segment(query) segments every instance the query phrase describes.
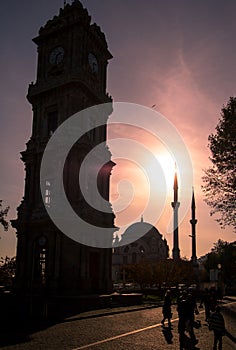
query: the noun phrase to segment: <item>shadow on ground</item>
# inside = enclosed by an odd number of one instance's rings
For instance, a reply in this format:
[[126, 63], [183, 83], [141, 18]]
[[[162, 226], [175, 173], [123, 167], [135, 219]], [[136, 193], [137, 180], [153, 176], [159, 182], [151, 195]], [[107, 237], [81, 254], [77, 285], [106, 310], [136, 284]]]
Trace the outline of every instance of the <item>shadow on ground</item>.
[[[64, 322], [70, 322], [82, 319], [100, 317], [105, 313], [98, 310], [106, 309], [106, 314], [114, 313], [113, 307], [116, 307], [116, 313], [122, 312], [123, 306], [133, 306], [138, 304], [132, 304], [130, 298], [124, 299], [121, 304], [116, 302], [115, 306], [110, 296], [91, 295], [76, 297], [53, 297], [53, 298], [38, 296], [27, 296], [5, 295], [0, 295], [0, 305], [2, 325], [0, 327], [0, 347], [30, 342], [32, 334], [50, 327], [56, 324]], [[132, 311], [135, 309], [125, 310], [128, 311]], [[126, 304], [123, 302], [126, 300]]]

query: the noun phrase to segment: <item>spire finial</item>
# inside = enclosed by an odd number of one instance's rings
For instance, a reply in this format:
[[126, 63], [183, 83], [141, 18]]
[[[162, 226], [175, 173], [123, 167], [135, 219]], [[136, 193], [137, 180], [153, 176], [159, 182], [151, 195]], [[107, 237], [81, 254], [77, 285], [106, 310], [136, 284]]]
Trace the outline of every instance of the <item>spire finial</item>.
[[141, 216], [141, 224], [143, 221], [143, 213]]
[[192, 204], [191, 205], [192, 209], [195, 209], [196, 205], [195, 207], [195, 198], [194, 191], [194, 187], [192, 187]]
[[174, 187], [173, 185], [174, 193], [174, 202], [177, 202], [178, 200], [178, 180], [177, 171], [175, 171], [174, 180]]

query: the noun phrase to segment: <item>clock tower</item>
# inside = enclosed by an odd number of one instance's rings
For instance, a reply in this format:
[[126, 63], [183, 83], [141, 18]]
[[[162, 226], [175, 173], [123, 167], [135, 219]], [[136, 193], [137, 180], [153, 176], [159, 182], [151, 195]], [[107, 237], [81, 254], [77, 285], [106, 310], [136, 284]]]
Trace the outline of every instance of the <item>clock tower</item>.
[[[37, 46], [38, 56], [37, 75], [36, 82], [29, 85], [27, 98], [32, 106], [33, 114], [32, 135], [26, 146], [26, 150], [22, 152], [22, 159], [25, 165], [25, 190], [23, 199], [18, 209], [18, 218], [12, 222], [17, 231], [17, 250], [16, 291], [25, 295], [39, 295], [47, 291], [48, 295], [74, 296], [82, 294], [110, 292], [112, 287], [111, 274], [111, 249], [85, 246], [69, 238], [56, 227], [47, 213], [45, 207], [53, 204], [53, 179], [45, 180], [45, 191], [41, 194], [40, 185], [40, 169], [42, 157], [47, 143], [59, 125], [75, 113], [94, 105], [113, 102], [111, 98], [106, 91], [106, 76], [108, 60], [113, 57], [108, 49], [105, 37], [99, 26], [91, 23], [91, 18], [80, 2], [75, 0], [72, 4], [66, 4], [55, 17], [47, 22], [45, 26], [40, 28], [38, 36], [32, 40]], [[84, 198], [78, 184], [80, 165], [87, 154], [97, 145], [106, 141], [106, 122], [102, 126], [92, 129], [75, 144], [69, 153], [65, 164], [63, 177], [65, 192], [74, 211], [86, 221], [97, 226], [114, 228], [114, 215], [111, 208], [109, 213], [103, 214], [89, 205]], [[103, 198], [109, 201], [109, 181], [113, 163], [110, 161], [104, 165], [97, 178], [98, 188]], [[106, 144], [103, 150], [111, 156]]]

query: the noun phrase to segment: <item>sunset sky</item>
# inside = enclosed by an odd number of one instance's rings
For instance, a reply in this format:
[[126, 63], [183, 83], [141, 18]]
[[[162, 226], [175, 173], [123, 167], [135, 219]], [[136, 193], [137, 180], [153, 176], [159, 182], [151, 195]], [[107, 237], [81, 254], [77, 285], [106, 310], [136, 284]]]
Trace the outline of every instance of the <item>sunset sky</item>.
[[[208, 252], [218, 239], [233, 241], [236, 237], [231, 228], [222, 229], [209, 214], [210, 210], [204, 202], [201, 187], [202, 183], [203, 169], [209, 167], [208, 135], [214, 131], [219, 119], [221, 109], [231, 96], [236, 96], [235, 75], [236, 49], [235, 43], [236, 25], [235, 17], [236, 9], [236, 0], [207, 0], [193, 1], [185, 0], [173, 1], [149, 0], [145, 2], [137, 0], [81, 0], [92, 17], [92, 22], [96, 22], [106, 35], [109, 49], [114, 57], [109, 63], [108, 72], [108, 91], [116, 102], [129, 102], [151, 108], [155, 104], [154, 110], [160, 112], [178, 131], [184, 142], [192, 160], [194, 177], [192, 185], [195, 189], [197, 226], [197, 255], [200, 256]], [[32, 111], [26, 97], [29, 82], [35, 81], [37, 56], [36, 45], [30, 40], [38, 35], [38, 29], [59, 12], [59, 8], [63, 6], [63, 0], [42, 0], [38, 1], [22, 0], [2, 1], [0, 26], [1, 46], [1, 81], [0, 85], [1, 113], [1, 185], [0, 198], [4, 200], [3, 205], [10, 205], [9, 219], [16, 217], [16, 208], [19, 204], [23, 195], [24, 181], [24, 168], [20, 158], [20, 151], [24, 150], [31, 133]], [[135, 189], [134, 205], [117, 214], [117, 224], [130, 224], [143, 214], [144, 220], [150, 222], [151, 212], [145, 212], [145, 203], [148, 199], [147, 184], [139, 167], [125, 159], [113, 159], [117, 164], [113, 171], [111, 198], [115, 202], [119, 196], [127, 196], [127, 191], [117, 192], [116, 183], [122, 180], [132, 182]], [[171, 203], [174, 172], [174, 161], [151, 135], [121, 127], [110, 132], [110, 136], [118, 135], [125, 138], [135, 138], [139, 143], [143, 143], [159, 159], [166, 177], [167, 201], [162, 217], [154, 224], [167, 240], [172, 251], [172, 235], [167, 228], [172, 215]], [[191, 230], [189, 222], [191, 213], [189, 211], [179, 229], [181, 256], [191, 257], [191, 242], [189, 236]], [[14, 229], [5, 234], [1, 227], [0, 256], [15, 255], [16, 240]], [[158, 184], [159, 175], [153, 171]], [[160, 194], [157, 189], [157, 207]]]

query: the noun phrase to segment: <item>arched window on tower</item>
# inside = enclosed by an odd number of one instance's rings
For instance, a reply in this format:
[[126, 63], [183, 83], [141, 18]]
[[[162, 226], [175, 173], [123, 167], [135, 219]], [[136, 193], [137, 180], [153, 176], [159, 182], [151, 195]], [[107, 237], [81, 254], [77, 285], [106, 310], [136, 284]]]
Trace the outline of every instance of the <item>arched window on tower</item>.
[[50, 136], [54, 133], [57, 128], [58, 124], [58, 112], [56, 111], [52, 111], [50, 112], [49, 112], [47, 116], [48, 132], [48, 136]]
[[47, 238], [43, 235], [39, 237], [38, 236], [37, 240], [35, 248], [36, 248], [34, 256], [34, 264], [33, 262], [34, 270], [34, 280], [37, 281], [37, 286], [40, 287], [44, 287], [46, 286], [47, 268], [47, 257], [48, 253], [47, 244]]

